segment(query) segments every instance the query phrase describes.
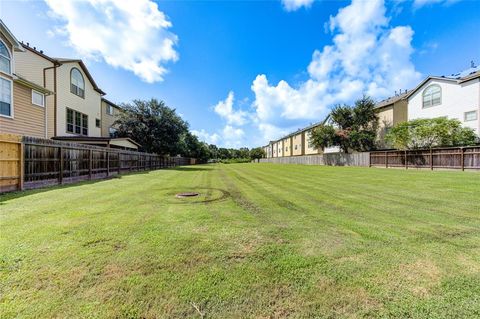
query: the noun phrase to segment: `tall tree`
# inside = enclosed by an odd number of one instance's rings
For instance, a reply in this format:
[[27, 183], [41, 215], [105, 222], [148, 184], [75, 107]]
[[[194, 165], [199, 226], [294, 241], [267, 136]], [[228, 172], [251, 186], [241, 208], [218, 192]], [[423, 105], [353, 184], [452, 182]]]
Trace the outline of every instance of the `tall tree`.
[[119, 137], [129, 137], [141, 144], [145, 151], [159, 154], [176, 156], [181, 150], [180, 140], [182, 136], [188, 132], [188, 123], [183, 120], [176, 112], [176, 110], [166, 106], [164, 102], [156, 99], [152, 99], [148, 101], [136, 100], [131, 103], [127, 103], [122, 105], [124, 112], [121, 113], [115, 123], [118, 128], [116, 135]]
[[262, 147], [258, 147], [250, 150], [250, 159], [254, 160], [259, 159], [265, 157], [265, 152]]
[[378, 124], [378, 117], [375, 111], [375, 103], [369, 96], [364, 96], [356, 101], [354, 107], [343, 105], [336, 106], [331, 112], [329, 116], [329, 123], [320, 125], [312, 133], [311, 142], [316, 148], [323, 149], [327, 147], [338, 146], [347, 154], [350, 150], [361, 151], [368, 151], [374, 149]]
[[187, 131], [182, 137], [180, 142], [181, 146], [180, 155], [187, 157], [195, 158], [202, 162], [208, 161], [211, 157], [209, 146], [204, 142], [199, 141], [198, 137], [194, 135]]

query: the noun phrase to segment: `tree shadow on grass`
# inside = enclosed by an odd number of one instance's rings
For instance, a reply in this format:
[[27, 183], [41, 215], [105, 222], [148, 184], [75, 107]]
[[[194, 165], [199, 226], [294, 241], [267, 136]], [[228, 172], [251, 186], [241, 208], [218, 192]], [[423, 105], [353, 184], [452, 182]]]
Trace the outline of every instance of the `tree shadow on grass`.
[[5, 205], [5, 201], [41, 193], [61, 189], [66, 189], [81, 186], [95, 184], [108, 181], [114, 179], [120, 179], [124, 177], [129, 176], [147, 174], [154, 172], [159, 170], [153, 170], [149, 171], [139, 171], [125, 172], [119, 175], [113, 175], [107, 178], [100, 178], [89, 180], [82, 180], [64, 184], [60, 185], [47, 185], [40, 188], [32, 189], [21, 191], [15, 191], [3, 193], [0, 193], [0, 205]]
[[169, 170], [182, 171], [186, 172], [203, 171], [209, 171], [214, 169], [212, 167], [208, 167], [202, 166], [204, 167], [192, 166], [180, 166], [172, 168]]

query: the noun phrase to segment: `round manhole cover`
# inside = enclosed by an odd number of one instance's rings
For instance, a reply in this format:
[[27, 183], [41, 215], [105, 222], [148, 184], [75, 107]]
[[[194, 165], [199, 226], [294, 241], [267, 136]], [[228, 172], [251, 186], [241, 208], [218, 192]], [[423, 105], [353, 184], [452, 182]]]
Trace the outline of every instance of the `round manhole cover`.
[[178, 198], [194, 197], [199, 195], [199, 193], [195, 192], [182, 192], [184, 193], [179, 193], [174, 196]]

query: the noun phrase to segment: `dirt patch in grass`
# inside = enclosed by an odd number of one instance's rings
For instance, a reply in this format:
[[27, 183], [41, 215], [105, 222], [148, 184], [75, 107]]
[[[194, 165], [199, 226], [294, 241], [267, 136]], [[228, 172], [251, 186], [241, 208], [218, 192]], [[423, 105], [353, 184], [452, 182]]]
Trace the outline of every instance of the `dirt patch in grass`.
[[440, 284], [442, 276], [442, 273], [439, 267], [433, 262], [427, 259], [420, 259], [412, 263], [401, 264], [392, 272], [387, 277], [389, 280], [388, 286], [390, 286], [392, 292], [400, 291], [406, 288], [415, 296], [423, 298], [429, 297], [432, 289]]

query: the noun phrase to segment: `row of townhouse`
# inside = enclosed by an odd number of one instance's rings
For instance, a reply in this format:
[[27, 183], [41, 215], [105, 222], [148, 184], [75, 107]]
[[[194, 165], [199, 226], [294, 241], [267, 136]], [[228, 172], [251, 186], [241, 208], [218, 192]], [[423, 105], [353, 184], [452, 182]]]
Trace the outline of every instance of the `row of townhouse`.
[[[472, 63], [471, 68], [459, 73], [448, 76], [429, 76], [416, 87], [409, 91], [401, 91], [394, 96], [378, 102], [376, 106], [379, 118], [378, 142], [380, 147], [387, 148], [384, 138], [390, 128], [399, 123], [414, 119], [443, 117], [458, 119], [466, 127], [471, 127], [480, 137], [480, 68]], [[276, 157], [283, 157], [338, 152], [339, 148], [331, 148], [323, 150], [315, 149], [310, 143], [310, 132], [324, 122], [319, 122], [274, 141], [263, 147], [267, 158]]]
[[124, 138], [113, 138], [115, 128], [113, 124], [117, 115], [121, 112], [121, 108], [104, 98], [105, 93], [98, 86], [82, 60], [76, 59], [53, 58], [34, 48], [17, 40], [4, 23], [0, 19], [0, 133], [8, 133], [43, 138], [49, 138], [73, 142], [135, 150], [139, 148], [138, 144], [130, 139]]

